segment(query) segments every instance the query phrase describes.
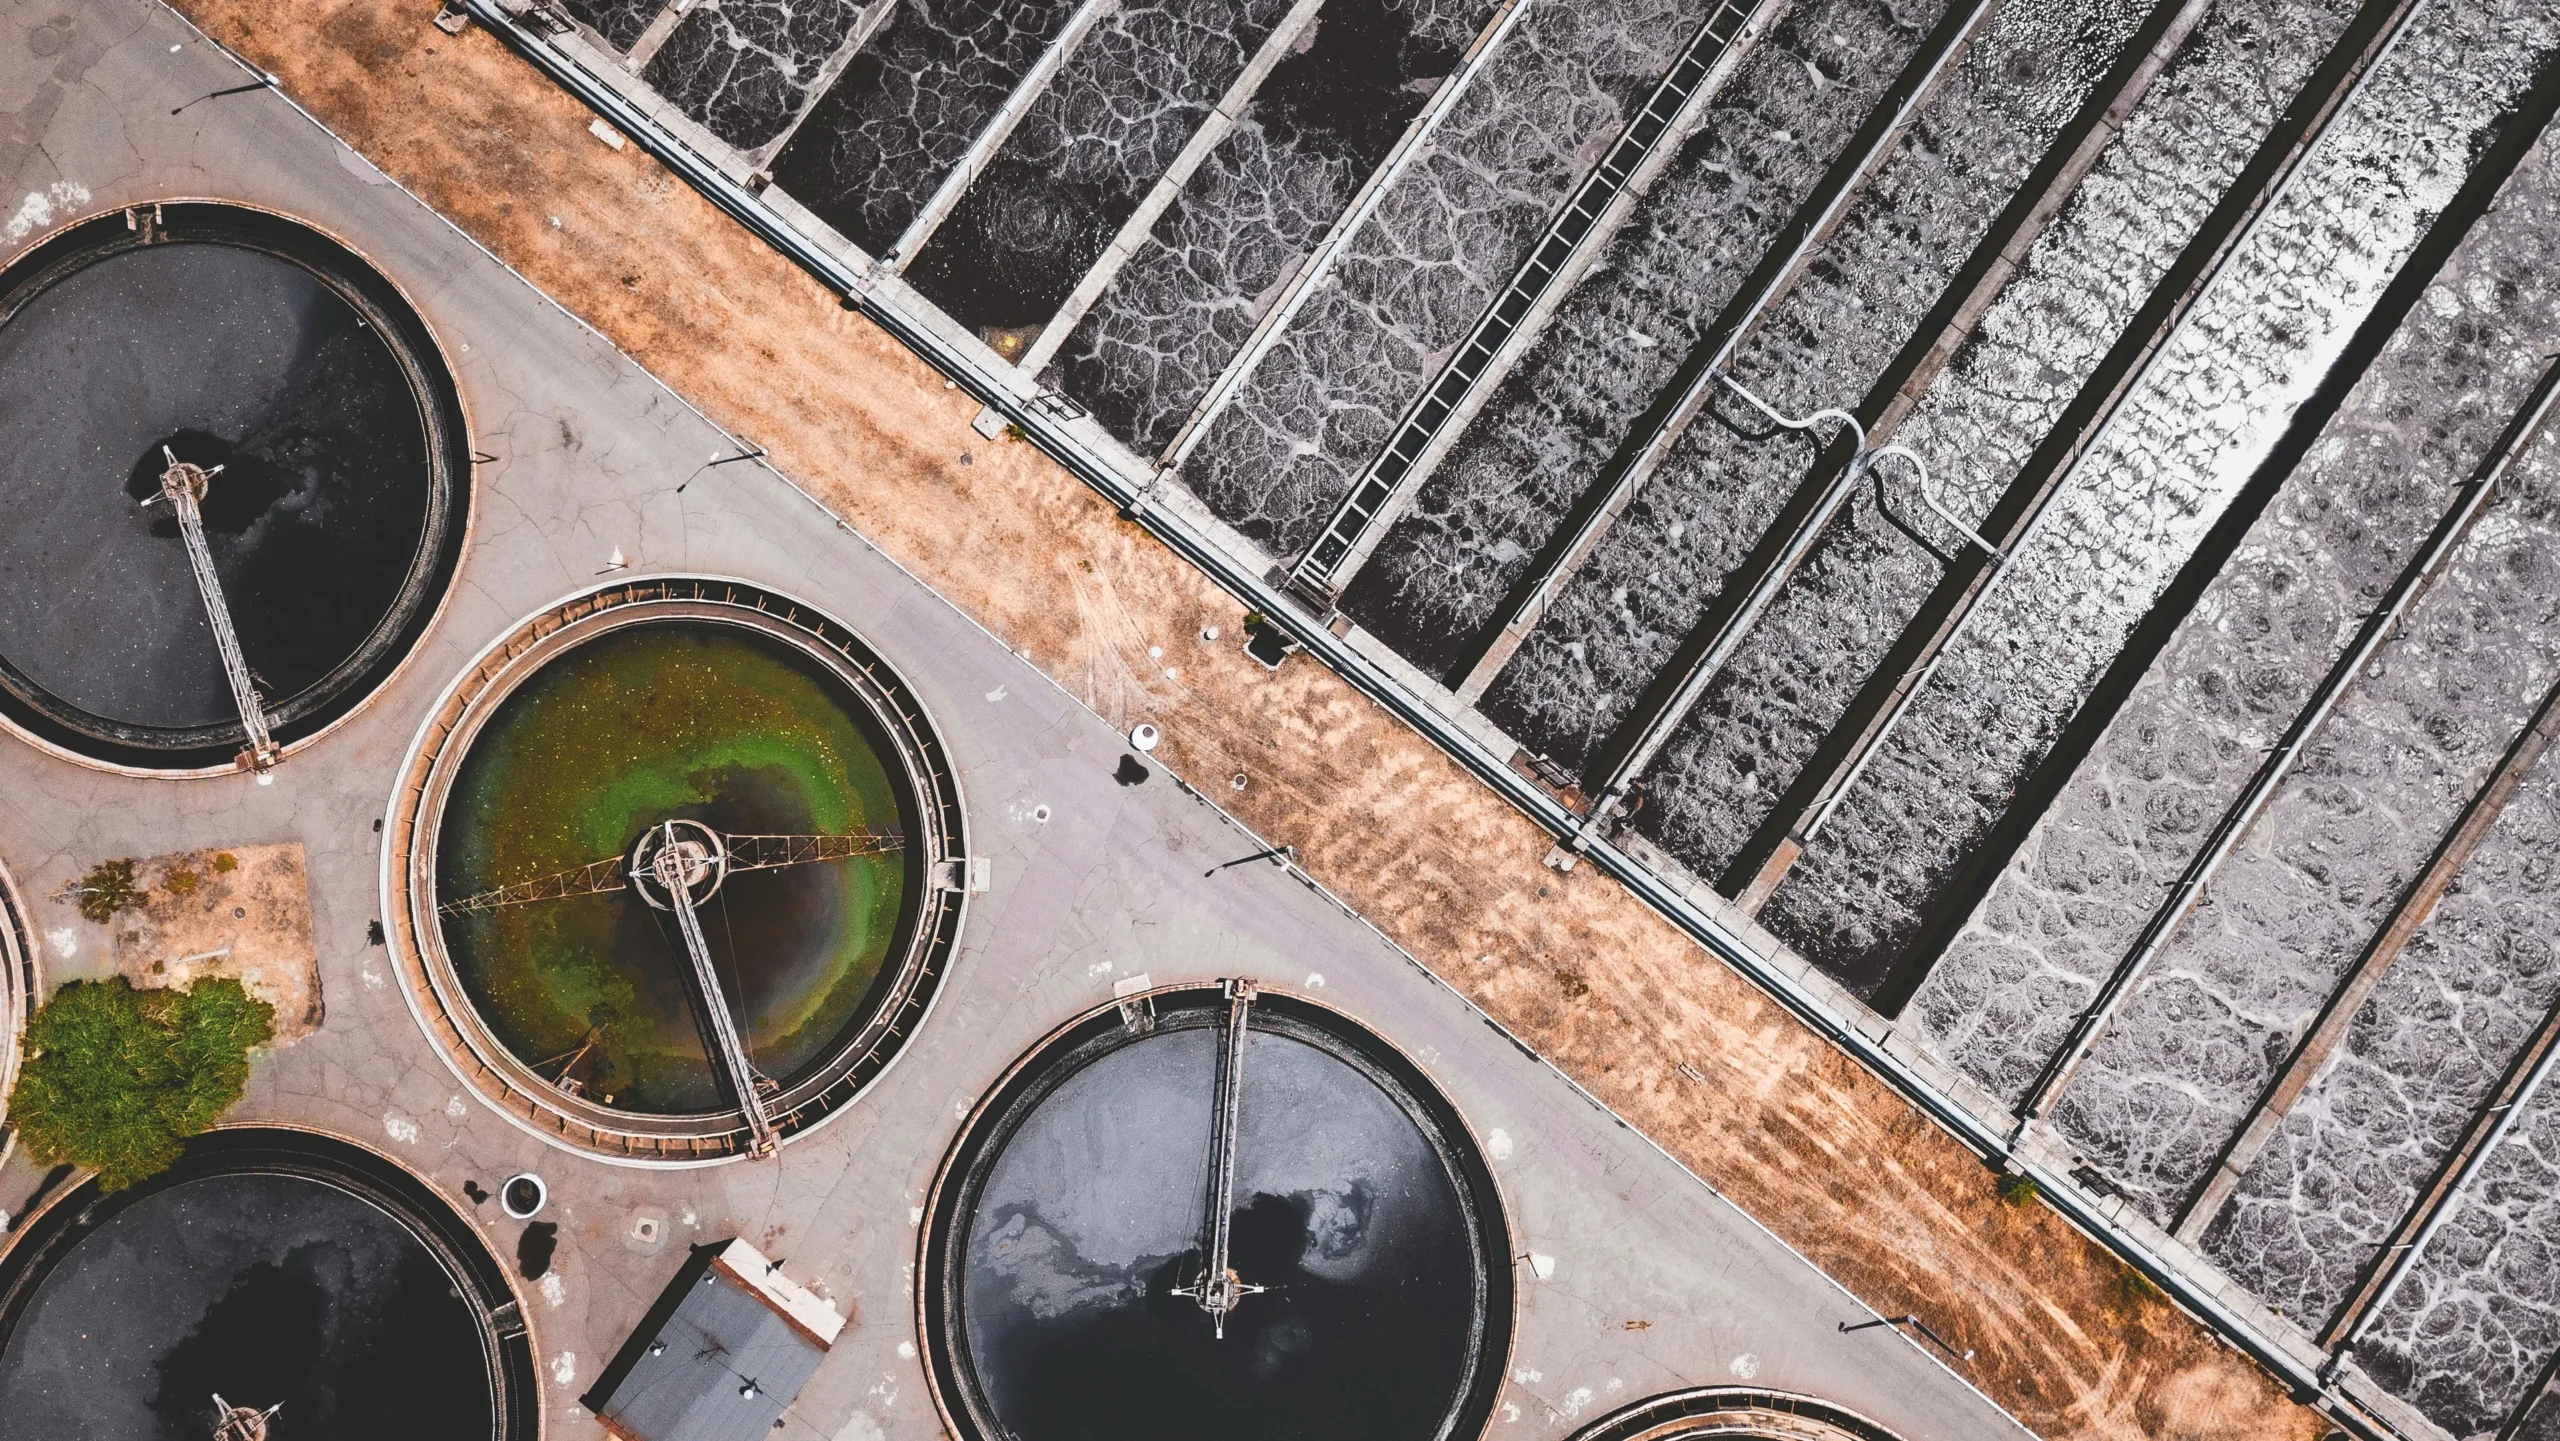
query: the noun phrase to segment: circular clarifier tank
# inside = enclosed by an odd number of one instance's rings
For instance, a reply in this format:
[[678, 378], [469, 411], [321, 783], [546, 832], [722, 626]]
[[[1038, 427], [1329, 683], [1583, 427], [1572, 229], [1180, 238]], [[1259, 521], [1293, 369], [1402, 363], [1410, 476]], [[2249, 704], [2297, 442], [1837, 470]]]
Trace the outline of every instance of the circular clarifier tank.
[[[390, 281], [336, 241], [274, 214], [221, 204], [171, 203], [112, 213], [66, 229], [0, 271], [0, 613], [0, 719], [71, 754], [128, 768], [179, 772], [229, 766], [251, 742], [211, 613], [221, 607], [272, 741], [286, 748], [353, 710], [393, 672], [432, 619], [462, 550], [470, 497], [470, 450], [459, 395], [430, 332]], [[200, 579], [180, 509], [162, 479], [182, 464], [205, 477], [194, 508], [212, 584]]]
[[394, 1163], [344, 1143], [286, 1130], [235, 1130], [200, 1137], [173, 1169], [127, 1192], [99, 1193], [93, 1181], [64, 1195], [26, 1225], [0, 1259], [0, 1412], [11, 1435], [201, 1441], [215, 1433], [216, 1403], [271, 1415], [273, 1441], [355, 1435], [382, 1441], [533, 1438], [538, 1428], [534, 1359], [506, 1274], [460, 1215]]
[[1499, 1393], [1512, 1323], [1508, 1235], [1496, 1189], [1461, 1119], [1409, 1060], [1352, 1020], [1299, 998], [1227, 988], [1181, 988], [1130, 999], [1071, 1024], [1018, 1065], [974, 1115], [943, 1169], [925, 1231], [921, 1309], [938, 1400], [954, 1433], [975, 1441], [1172, 1441], [1213, 1431], [1236, 1441], [1437, 1441], [1479, 1434]]
[[[22, 1059], [20, 1039], [35, 1000], [41, 993], [34, 936], [27, 924], [28, 913], [6, 865], [0, 865], [0, 1126], [5, 1126], [8, 1099]], [[0, 1160], [8, 1156], [14, 1147], [15, 1132], [0, 1130]]]
[[469, 677], [436, 725], [427, 796], [399, 817], [410, 860], [410, 924], [436, 1010], [458, 1023], [464, 1074], [513, 1115], [539, 1106], [543, 1133], [634, 1160], [702, 1160], [764, 1149], [817, 1122], [885, 1067], [929, 1002], [957, 924], [960, 893], [946, 885], [958, 841], [959, 802], [938, 743], [905, 688], [850, 632], [795, 604], [740, 585], [680, 580], [616, 588], [538, 617]]
[[1864, 1416], [1815, 1397], [1778, 1390], [1741, 1387], [1701, 1387], [1660, 1394], [1608, 1414], [1574, 1435], [1572, 1441], [1769, 1441], [1897, 1441], [1891, 1433]]

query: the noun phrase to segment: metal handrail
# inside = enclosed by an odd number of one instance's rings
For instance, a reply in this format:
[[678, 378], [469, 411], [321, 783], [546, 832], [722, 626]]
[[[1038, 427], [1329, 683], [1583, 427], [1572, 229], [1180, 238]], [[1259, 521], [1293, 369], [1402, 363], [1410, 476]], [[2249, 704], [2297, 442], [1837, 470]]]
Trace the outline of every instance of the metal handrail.
[[1523, 335], [1530, 316], [1580, 257], [1609, 242], [1617, 227], [1602, 222], [1657, 157], [1677, 148], [1698, 113], [1723, 87], [1707, 83], [1735, 56], [1761, 0], [1720, 0], [1599, 160], [1585, 174], [1524, 253], [1507, 285], [1494, 294], [1464, 340], [1410, 402], [1394, 432], [1338, 501], [1325, 527], [1291, 568], [1291, 585], [1311, 598], [1338, 594], [1347, 582], [1344, 574], [1365, 559], [1364, 542], [1374, 537], [1418, 490], [1428, 474], [1424, 461], [1454, 413]]
[[1705, 338], [1670, 379], [1678, 394], [1667, 411], [1639, 437], [1631, 433], [1593, 480], [1576, 520], [1542, 572], [1499, 610], [1483, 630], [1484, 646], [1458, 685], [1458, 694], [1471, 702], [1485, 690], [1616, 522], [1617, 517], [1665, 464], [1693, 418], [1773, 308], [1785, 299], [1893, 149], [1996, 6], [1996, 0], [1978, 0], [1955, 30], [1948, 33], [1855, 163], [1844, 172], [1837, 170], [1818, 210], [1801, 218], [1793, 243], [1774, 272], [1755, 271], [1768, 277], [1738, 313], [1728, 307], [1721, 339], [1704, 355]]

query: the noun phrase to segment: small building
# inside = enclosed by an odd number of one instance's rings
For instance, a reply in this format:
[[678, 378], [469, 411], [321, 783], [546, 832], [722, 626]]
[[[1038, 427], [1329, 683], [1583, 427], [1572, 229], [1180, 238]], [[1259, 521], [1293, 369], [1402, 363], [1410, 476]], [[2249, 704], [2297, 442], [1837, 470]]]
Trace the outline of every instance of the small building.
[[742, 1239], [694, 1247], [687, 1261], [582, 1400], [611, 1434], [626, 1441], [766, 1441], [845, 1323], [833, 1305], [781, 1274], [781, 1262], [769, 1260]]

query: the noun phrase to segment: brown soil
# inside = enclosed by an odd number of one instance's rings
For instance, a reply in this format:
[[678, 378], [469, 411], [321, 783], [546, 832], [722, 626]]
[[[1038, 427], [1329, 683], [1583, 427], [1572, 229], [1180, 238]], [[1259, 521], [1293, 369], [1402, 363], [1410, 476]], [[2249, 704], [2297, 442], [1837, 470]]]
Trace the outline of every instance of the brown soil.
[[117, 971], [138, 987], [187, 987], [203, 976], [233, 977], [276, 1008], [274, 1046], [288, 1045], [319, 1028], [323, 1014], [303, 848], [296, 843], [185, 852], [138, 861], [135, 880], [148, 896], [142, 908], [118, 914], [113, 924], [112, 947]]
[[1294, 842], [1309, 872], [1685, 1163], [1887, 1315], [1914, 1311], [1976, 1356], [1965, 1373], [2042, 1435], [2060, 1438], [2315, 1438], [2325, 1427], [2182, 1311], [2124, 1284], [2120, 1263], [2047, 1209], [2003, 1206], [1971, 1153], [1604, 876], [1544, 869], [1545, 835], [1419, 737], [1303, 657], [1272, 674], [1238, 653], [1240, 607], [1026, 443], [984, 440], [968, 428], [978, 405], [641, 154], [600, 144], [584, 110], [477, 28], [456, 39], [431, 28], [426, 0], [180, 0], [198, 23], [282, 77], [285, 89], [378, 164], [732, 430], [767, 447], [779, 468], [1119, 727], [1150, 719], [1166, 732], [1158, 757], [1275, 841]]

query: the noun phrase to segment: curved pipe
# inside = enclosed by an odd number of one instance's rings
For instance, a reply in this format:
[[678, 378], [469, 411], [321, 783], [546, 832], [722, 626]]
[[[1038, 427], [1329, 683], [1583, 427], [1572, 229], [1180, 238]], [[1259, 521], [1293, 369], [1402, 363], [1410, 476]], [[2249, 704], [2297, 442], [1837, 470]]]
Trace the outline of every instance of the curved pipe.
[[1715, 378], [1781, 428], [1800, 431], [1813, 430], [1823, 419], [1836, 420], [1848, 427], [1856, 442], [1856, 456], [1852, 462], [1853, 467], [1858, 467], [1869, 453], [1865, 428], [1853, 415], [1837, 408], [1821, 408], [1802, 418], [1791, 418], [1784, 415], [1728, 374], [1719, 372]]
[[2004, 558], [2002, 551], [1952, 513], [1938, 498], [1924, 461], [1913, 451], [1897, 442], [1870, 449], [1865, 428], [1851, 413], [1827, 406], [1800, 418], [1785, 416], [1729, 375], [1719, 373], [1717, 379], [1779, 427], [1796, 431], [1813, 431], [1823, 420], [1834, 420], [1847, 427], [1857, 447], [1848, 467], [1852, 476], [1874, 469], [1875, 463], [1889, 457], [1906, 461], [1915, 473], [1917, 487], [1925, 506], [1948, 526], [1996, 560]]
[[1997, 562], [2006, 559], [2004, 552], [1952, 513], [1937, 497], [1925, 464], [1916, 453], [1896, 442], [1876, 449], [1867, 455], [1866, 462], [1871, 469], [1875, 462], [1891, 457], [1907, 461], [1915, 472], [1917, 488], [1925, 505], [1947, 525]]

